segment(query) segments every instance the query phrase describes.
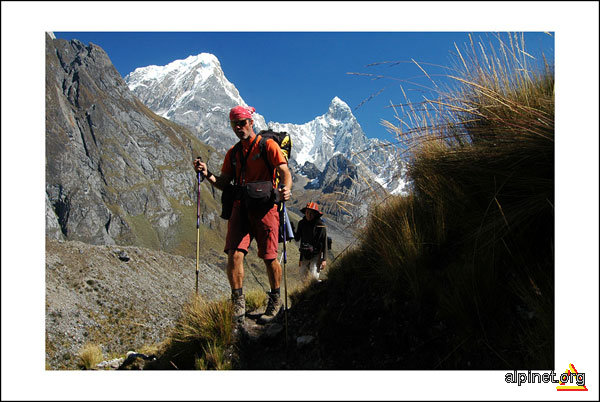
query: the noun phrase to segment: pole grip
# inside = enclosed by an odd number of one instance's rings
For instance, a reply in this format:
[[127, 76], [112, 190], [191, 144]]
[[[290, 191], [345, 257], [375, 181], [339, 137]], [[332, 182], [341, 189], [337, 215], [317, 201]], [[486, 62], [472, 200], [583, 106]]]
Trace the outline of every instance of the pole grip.
[[[198, 181], [199, 185], [204, 179], [206, 177], [200, 172], [198, 172]], [[201, 156], [197, 156], [196, 159], [201, 161], [202, 163], [203, 161]]]

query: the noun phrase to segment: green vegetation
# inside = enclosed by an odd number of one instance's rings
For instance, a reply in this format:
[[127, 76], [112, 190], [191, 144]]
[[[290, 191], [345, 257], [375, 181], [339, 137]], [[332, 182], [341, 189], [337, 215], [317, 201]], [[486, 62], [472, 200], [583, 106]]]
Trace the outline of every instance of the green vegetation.
[[228, 359], [226, 355], [226, 351], [215, 342], [213, 342], [203, 347], [203, 357], [197, 358], [195, 364], [195, 368], [198, 370], [208, 370], [212, 369], [219, 370], [230, 370], [232, 367], [232, 363], [231, 359]]
[[139, 349], [138, 347], [138, 352], [144, 354], [151, 356], [149, 355], [157, 355], [162, 348], [164, 347], [163, 345], [164, 341], [162, 342], [152, 344], [148, 344], [142, 345]]
[[155, 249], [160, 249], [161, 247], [160, 240], [152, 224], [144, 214], [141, 214], [136, 216], [126, 216], [125, 219], [127, 221], [136, 237], [136, 243], [143, 247]]
[[[174, 199], [170, 198], [169, 200], [172, 207], [178, 214], [180, 218], [172, 231], [174, 234], [171, 240], [173, 246], [166, 251], [192, 258], [196, 258], [196, 253], [197, 231], [196, 227], [197, 215], [197, 203], [196, 199], [192, 200], [193, 206], [185, 206]], [[219, 217], [215, 217], [214, 228], [201, 224], [200, 229], [201, 253], [207, 250], [217, 250], [222, 249], [224, 242], [224, 228]], [[209, 211], [217, 210], [216, 201], [205, 186], [201, 185], [201, 215], [204, 211], [211, 210]]]

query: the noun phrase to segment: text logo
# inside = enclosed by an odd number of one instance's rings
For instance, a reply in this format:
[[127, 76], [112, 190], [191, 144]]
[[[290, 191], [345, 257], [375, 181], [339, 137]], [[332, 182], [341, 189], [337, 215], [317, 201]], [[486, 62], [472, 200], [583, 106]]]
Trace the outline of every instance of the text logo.
[[[564, 373], [560, 375], [560, 385], [557, 386], [557, 391], [589, 391], [585, 385], [585, 373], [578, 373], [573, 364], [569, 364], [569, 368]], [[575, 385], [566, 385], [568, 384], [572, 384], [575, 383]]]
[[585, 373], [581, 373], [576, 370], [573, 364], [569, 364], [569, 368], [562, 374], [556, 373], [552, 370], [549, 372], [533, 372], [529, 370], [526, 372], [519, 372], [516, 370], [505, 374], [505, 382], [511, 384], [517, 384], [519, 387], [525, 384], [538, 384], [542, 383], [551, 384], [556, 384], [557, 391], [588, 391], [588, 390], [585, 384]]

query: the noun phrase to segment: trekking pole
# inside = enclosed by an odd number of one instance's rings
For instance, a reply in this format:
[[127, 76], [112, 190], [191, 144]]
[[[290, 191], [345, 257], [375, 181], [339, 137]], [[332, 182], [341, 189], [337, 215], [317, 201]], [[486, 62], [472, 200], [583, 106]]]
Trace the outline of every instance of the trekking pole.
[[[201, 172], [197, 172], [197, 180], [198, 184], [197, 189], [197, 236], [196, 259], [196, 278], [195, 287], [196, 295], [198, 295], [199, 266], [199, 258], [200, 236], [200, 202], [201, 194], [200, 183], [203, 181], [204, 177]], [[199, 156], [196, 158], [202, 161], [202, 158]]]
[[283, 211], [283, 265], [284, 287], [284, 293], [285, 297], [284, 306], [284, 312], [285, 332], [286, 352], [288, 345], [288, 332], [287, 311], [288, 307], [287, 302], [287, 276], [286, 269], [287, 255], [286, 250], [287, 232], [286, 221], [285, 216], [286, 218], [286, 212], [285, 201], [282, 201]]

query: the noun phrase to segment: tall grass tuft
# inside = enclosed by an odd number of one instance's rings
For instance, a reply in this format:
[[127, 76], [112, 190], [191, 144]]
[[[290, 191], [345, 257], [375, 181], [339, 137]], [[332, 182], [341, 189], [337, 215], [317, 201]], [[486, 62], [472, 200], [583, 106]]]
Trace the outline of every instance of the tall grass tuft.
[[[325, 326], [326, 320], [366, 338], [371, 336], [363, 321], [355, 327], [350, 323], [354, 318], [377, 322], [388, 320], [390, 325], [377, 324], [382, 339], [402, 344], [381, 349], [390, 356], [372, 363], [393, 366], [400, 364], [392, 355], [412, 349], [425, 368], [550, 368], [553, 364], [554, 348], [554, 72], [546, 60], [534, 60], [525, 49], [522, 36], [510, 34], [505, 37], [498, 35], [496, 47], [470, 41], [465, 51], [456, 47], [457, 60], [451, 76], [455, 85], [439, 92], [439, 98], [425, 101], [419, 108], [409, 106], [409, 119], [398, 117], [399, 124], [385, 123], [408, 148], [409, 164], [408, 173], [414, 189], [409, 196], [393, 198], [373, 209], [356, 250], [344, 256], [328, 275], [333, 288], [331, 306], [352, 305], [353, 314], [338, 311], [324, 315], [323, 332], [333, 340], [341, 335]], [[407, 121], [414, 124], [406, 131]]]
[[103, 361], [104, 356], [101, 348], [99, 345], [87, 343], [78, 351], [79, 365], [82, 369], [90, 370], [95, 368], [99, 363]]
[[203, 356], [197, 359], [195, 368], [199, 370], [207, 370], [211, 369], [220, 370], [230, 370], [233, 368], [231, 359], [227, 358], [226, 354], [226, 350], [215, 341], [213, 341], [205, 346], [203, 349]]
[[149, 368], [170, 369], [228, 369], [232, 368], [234, 352], [233, 315], [232, 306], [229, 300], [209, 302], [195, 294], [184, 306], [180, 317], [173, 328], [159, 355], [158, 362]]

